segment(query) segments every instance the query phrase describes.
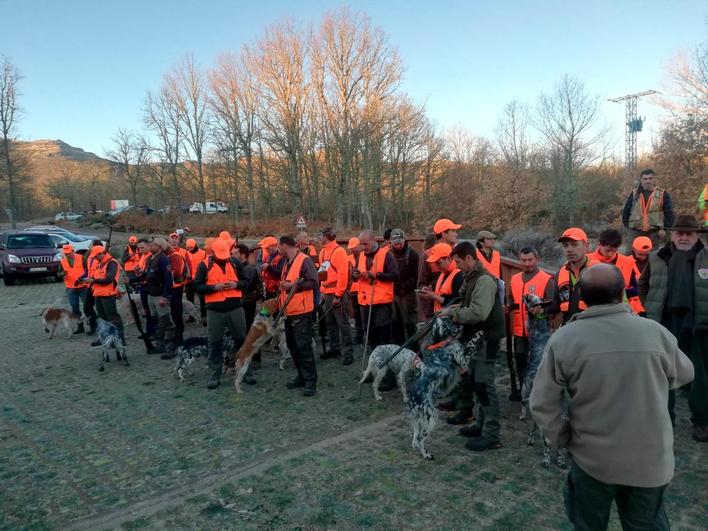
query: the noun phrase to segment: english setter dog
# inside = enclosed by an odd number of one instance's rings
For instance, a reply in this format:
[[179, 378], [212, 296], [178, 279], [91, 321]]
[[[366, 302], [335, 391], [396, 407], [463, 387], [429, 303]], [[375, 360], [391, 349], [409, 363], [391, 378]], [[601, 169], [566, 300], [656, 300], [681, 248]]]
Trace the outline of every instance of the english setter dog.
[[433, 455], [426, 450], [425, 441], [434, 428], [437, 420], [436, 398], [450, 391], [458, 381], [460, 369], [467, 369], [471, 358], [484, 352], [486, 347], [486, 333], [482, 331], [478, 332], [465, 344], [457, 338], [463, 328], [449, 317], [439, 317], [435, 320], [431, 333], [432, 344], [427, 347], [425, 362], [418, 363], [415, 370], [416, 376], [408, 396], [408, 404], [412, 426], [412, 447], [420, 452], [424, 459], [433, 459]]
[[[548, 468], [551, 464], [551, 450], [548, 439], [544, 435], [532, 417], [529, 406], [529, 399], [536, 374], [544, 356], [545, 348], [551, 334], [550, 322], [545, 313], [536, 316], [532, 313], [533, 309], [548, 306], [549, 302], [534, 294], [525, 294], [522, 299], [527, 311], [527, 328], [529, 332], [529, 357], [527, 367], [523, 376], [522, 395], [522, 414], [520, 420], [531, 419], [531, 425], [528, 433], [527, 444], [532, 447], [535, 439], [540, 435], [543, 449], [542, 466]], [[567, 468], [566, 449], [556, 449], [556, 465], [560, 468]]]
[[370, 373], [374, 376], [372, 385], [374, 396], [376, 400], [382, 400], [383, 397], [379, 391], [379, 386], [382, 380], [388, 371], [392, 371], [396, 376], [396, 380], [399, 388], [402, 394], [404, 403], [408, 402], [407, 382], [410, 374], [416, 370], [423, 362], [414, 351], [404, 348], [383, 368], [378, 367], [401, 347], [391, 344], [377, 346], [372, 352], [366, 368], [362, 375], [359, 385], [363, 384]]
[[118, 328], [113, 324], [98, 317], [96, 332], [100, 345], [92, 348], [101, 348], [101, 363], [98, 371], [104, 371], [104, 363], [111, 361], [110, 360], [109, 352], [112, 348], [116, 353], [116, 358], [118, 361], [122, 360], [125, 366], [130, 366], [126, 355], [125, 350], [119, 335]]
[[59, 325], [63, 326], [67, 333], [67, 339], [71, 339], [73, 332], [77, 329], [78, 325], [82, 322], [80, 318], [75, 316], [70, 310], [59, 308], [49, 307], [42, 311], [39, 317], [42, 317], [43, 327], [44, 331], [50, 334], [48, 338], [52, 340]]
[[[185, 338], [184, 343], [175, 349], [176, 359], [176, 364], [173, 370], [173, 374], [180, 380], [184, 380], [185, 370], [198, 358], [203, 356], [208, 357], [208, 338], [204, 336], [193, 337]], [[234, 342], [227, 328], [222, 343], [224, 362], [226, 365], [234, 348]]]

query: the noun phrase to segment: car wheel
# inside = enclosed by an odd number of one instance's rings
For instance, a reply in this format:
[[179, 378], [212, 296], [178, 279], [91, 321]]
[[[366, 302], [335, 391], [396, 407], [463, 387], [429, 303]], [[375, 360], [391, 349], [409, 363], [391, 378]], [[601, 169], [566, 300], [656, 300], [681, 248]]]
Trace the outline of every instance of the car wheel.
[[12, 275], [4, 274], [3, 279], [4, 284], [7, 286], [11, 286], [15, 285], [15, 279]]

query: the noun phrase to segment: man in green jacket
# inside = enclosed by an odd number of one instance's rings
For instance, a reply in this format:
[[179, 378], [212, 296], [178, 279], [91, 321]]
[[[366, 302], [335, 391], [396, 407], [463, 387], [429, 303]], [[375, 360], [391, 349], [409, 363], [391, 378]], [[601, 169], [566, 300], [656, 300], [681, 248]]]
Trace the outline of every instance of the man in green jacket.
[[[694, 216], [680, 214], [670, 231], [671, 241], [650, 256], [648, 264], [639, 281], [639, 294], [647, 316], [668, 328], [678, 341], [679, 347], [688, 354], [695, 368], [696, 375], [689, 392], [689, 405], [693, 427], [693, 439], [699, 442], [708, 442], [708, 251], [698, 236], [706, 231]], [[672, 423], [675, 419], [674, 414], [675, 392], [671, 391], [669, 398], [669, 407]]]
[[471, 386], [479, 404], [475, 424], [459, 429], [462, 435], [471, 438], [466, 444], [466, 448], [476, 451], [501, 448], [499, 403], [494, 380], [494, 371], [501, 338], [505, 336], [505, 324], [497, 280], [479, 263], [475, 246], [469, 242], [462, 242], [454, 247], [452, 254], [464, 277], [464, 282], [459, 292], [461, 303], [447, 307], [441, 311], [441, 316], [449, 316], [463, 325], [462, 341], [467, 344], [480, 330], [486, 333], [485, 347], [480, 354], [474, 354], [471, 360], [467, 378], [462, 382], [463, 388]]

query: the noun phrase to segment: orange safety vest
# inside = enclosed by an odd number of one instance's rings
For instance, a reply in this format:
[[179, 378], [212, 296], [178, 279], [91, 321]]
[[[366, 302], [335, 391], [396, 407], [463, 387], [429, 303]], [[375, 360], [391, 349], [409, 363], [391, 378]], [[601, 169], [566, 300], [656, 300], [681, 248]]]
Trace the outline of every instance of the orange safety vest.
[[324, 294], [335, 294], [337, 291], [337, 286], [340, 274], [348, 274], [350, 271], [338, 271], [331, 262], [338, 250], [346, 255], [344, 248], [339, 245], [335, 241], [322, 248], [320, 252], [319, 259], [320, 264], [324, 264], [325, 262], [329, 262], [330, 266], [327, 270], [325, 280], [321, 282], [320, 291]]
[[[436, 281], [435, 294], [443, 297], [452, 295], [452, 286], [454, 279], [461, 270], [454, 264], [454, 269], [448, 273], [441, 273]], [[436, 299], [434, 302], [434, 311], [437, 312], [441, 310], [443, 306]]]
[[[280, 280], [272, 276], [268, 271], [263, 271], [262, 277], [266, 293], [278, 292]], [[278, 264], [282, 257], [279, 253], [276, 253], [272, 261], [268, 262], [268, 256], [264, 262], [274, 267]]]
[[[348, 260], [350, 268], [350, 279], [353, 278], [352, 274], [352, 270], [357, 266], [355, 258], [353, 254], [348, 254]], [[352, 280], [348, 291], [351, 293], [357, 293], [359, 289], [359, 285], [358, 280]]]
[[197, 251], [193, 252], [188, 251], [186, 256], [189, 266], [191, 276], [193, 277], [200, 263], [205, 261], [207, 257], [206, 252], [202, 249], [198, 249]]
[[[578, 278], [572, 283], [570, 273], [567, 262], [562, 266], [558, 273], [557, 286], [558, 291], [560, 292], [564, 286], [575, 286], [583, 271], [597, 264], [595, 261], [588, 258], [585, 266], [580, 270]], [[570, 307], [570, 303], [569, 300], [560, 302], [560, 308], [561, 312], [568, 312]], [[582, 311], [588, 308], [582, 299], [579, 302], [578, 308]]]
[[170, 262], [170, 266], [173, 274], [173, 287], [176, 288], [183, 286], [188, 282], [190, 275], [188, 260], [180, 252], [173, 250], [167, 255]]
[[512, 276], [510, 286], [513, 302], [518, 305], [518, 309], [515, 309], [512, 314], [512, 332], [514, 336], [521, 337], [528, 337], [527, 316], [526, 308], [523, 300], [523, 296], [529, 294], [535, 294], [543, 299], [549, 280], [553, 279], [551, 275], [540, 269], [529, 281], [523, 282], [523, 273], [518, 273]]
[[131, 272], [139, 267], [140, 261], [140, 256], [138, 252], [136, 246], [136, 250], [131, 249], [130, 245], [126, 246], [126, 251], [129, 256], [125, 262], [123, 267], [126, 272]]
[[91, 286], [94, 297], [104, 297], [115, 296], [117, 293], [117, 287], [120, 276], [121, 268], [119, 263], [114, 258], [110, 258], [99, 263], [98, 260], [94, 260], [95, 267], [92, 278], [101, 280], [106, 278], [107, 270], [107, 265], [112, 262], [116, 262], [116, 273], [114, 279], [114, 281], [108, 284], [96, 284], [94, 282]]
[[[366, 306], [392, 303], [394, 300], [394, 283], [389, 281], [384, 281], [378, 280], [371, 282], [359, 280], [358, 301], [360, 306]], [[389, 248], [380, 248], [374, 256], [372, 267], [370, 272], [376, 274], [383, 273], [386, 256], [389, 252]], [[359, 257], [358, 270], [363, 274], [367, 273], [366, 262], [366, 256], [363, 251]]]
[[495, 278], [499, 279], [501, 276], [501, 263], [500, 254], [498, 251], [492, 250], [491, 261], [488, 261], [484, 254], [481, 250], [477, 249], [477, 255], [480, 261], [487, 271], [492, 274]]
[[313, 261], [316, 267], [319, 267], [318, 254], [316, 249], [314, 245], [308, 245], [307, 249], [307, 253], [308, 255]]
[[[311, 313], [314, 311], [314, 290], [304, 290], [294, 293], [284, 311], [286, 316], [293, 316]], [[286, 281], [294, 284], [300, 277], [302, 266], [304, 262], [308, 257], [302, 252], [298, 252], [292, 262], [284, 265], [281, 276], [281, 281]], [[288, 295], [285, 291], [281, 291], [279, 295], [279, 302], [281, 308], [284, 305]]]
[[[642, 304], [639, 296], [629, 297], [627, 301], [634, 313], [638, 314], [645, 313], [645, 309]], [[641, 271], [637, 265], [636, 260], [633, 256], [629, 257], [632, 262], [635, 277], [638, 282], [641, 276]]]
[[617, 253], [615, 257], [614, 261], [609, 261], [597, 250], [586, 255], [592, 261], [598, 263], [603, 263], [616, 266], [621, 272], [627, 288], [629, 288], [632, 274], [635, 267], [633, 259], [631, 257]]
[[[213, 286], [220, 283], [233, 282], [238, 282], [238, 276], [232, 264], [227, 259], [224, 270], [212, 261], [212, 263], [207, 265], [208, 270], [207, 273], [206, 285]], [[242, 298], [242, 292], [238, 289], [227, 289], [229, 290], [217, 291], [205, 295], [205, 304], [224, 301], [228, 298]]]
[[646, 202], [644, 199], [644, 194], [639, 192], [638, 188], [633, 191], [634, 198], [629, 221], [629, 228], [646, 232], [663, 228], [664, 219], [663, 215], [664, 191], [658, 188], [653, 189]]
[[73, 289], [82, 288], [86, 286], [86, 284], [82, 282], [75, 286], [76, 281], [83, 275], [85, 271], [82, 256], [74, 253], [73, 264], [69, 262], [68, 258], [65, 255], [60, 262], [65, 273], [64, 278], [64, 283], [66, 288]]

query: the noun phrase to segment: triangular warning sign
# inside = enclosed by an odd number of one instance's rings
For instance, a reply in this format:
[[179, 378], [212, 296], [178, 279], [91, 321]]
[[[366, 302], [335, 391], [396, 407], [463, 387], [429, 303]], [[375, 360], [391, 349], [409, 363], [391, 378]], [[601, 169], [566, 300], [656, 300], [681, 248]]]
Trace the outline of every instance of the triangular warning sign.
[[297, 225], [306, 225], [306, 222], [304, 216], [300, 216], [297, 221], [296, 224]]

